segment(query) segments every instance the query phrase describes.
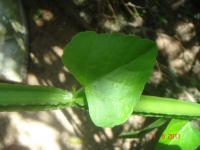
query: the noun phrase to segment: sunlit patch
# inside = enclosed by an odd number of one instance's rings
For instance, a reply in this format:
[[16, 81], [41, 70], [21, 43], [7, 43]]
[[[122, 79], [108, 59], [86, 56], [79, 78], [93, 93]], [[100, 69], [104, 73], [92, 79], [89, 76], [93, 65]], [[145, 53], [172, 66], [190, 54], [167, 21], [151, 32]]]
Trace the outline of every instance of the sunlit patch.
[[[186, 90], [182, 90], [184, 91], [182, 92], [179, 94], [178, 95], [179, 100], [180, 99], [187, 100], [193, 102], [198, 102], [195, 100], [194, 93], [193, 95], [190, 91], [190, 89]], [[195, 88], [194, 90], [196, 90]]]
[[[71, 134], [72, 134], [76, 131], [75, 130], [70, 122], [65, 115], [61, 110], [56, 110], [52, 111], [52, 112], [57, 120], [58, 120], [61, 126], [63, 126], [63, 128]], [[70, 112], [69, 115], [70, 113], [73, 117], [74, 115], [74, 114], [71, 110]], [[68, 110], [70, 110], [70, 109], [71, 108], [67, 109]]]
[[38, 79], [34, 74], [28, 73], [27, 78], [29, 84], [32, 85], [39, 85], [39, 83]]
[[144, 21], [142, 17], [138, 16], [134, 16], [134, 19], [130, 22], [128, 22], [128, 26], [129, 25], [133, 27], [141, 27], [143, 25]]
[[158, 70], [154, 71], [152, 75], [150, 81], [152, 81], [150, 82], [154, 84], [158, 84], [163, 80], [163, 76], [161, 71], [156, 71]]
[[164, 33], [159, 32], [158, 31], [157, 36], [156, 42], [158, 47], [165, 56], [166, 54], [169, 59], [173, 59], [177, 57], [179, 55], [183, 48], [182, 49], [182, 44], [179, 42], [181, 41], [179, 41], [173, 37], [170, 36]]
[[70, 138], [69, 138], [68, 142], [73, 145], [81, 145], [82, 144], [82, 140], [80, 138], [76, 137], [72, 137]]
[[98, 134], [94, 134], [93, 137], [98, 144], [99, 142], [100, 144], [101, 140]]
[[62, 82], [62, 83], [66, 81], [66, 77], [64, 72], [60, 72], [58, 75], [59, 81]]
[[19, 67], [17, 63], [14, 59], [10, 58], [7, 58], [6, 60], [7, 60], [5, 64], [5, 59], [5, 54], [1, 52], [0, 53], [0, 78], [4, 80], [11, 80], [17, 82], [22, 82], [22, 79], [20, 75], [21, 70], [19, 69], [20, 70], [15, 69]]
[[126, 23], [125, 18], [121, 15], [116, 16], [114, 19], [105, 19], [103, 22], [103, 27], [108, 30], [115, 32], [120, 31], [123, 26], [127, 24]]
[[40, 63], [38, 59], [35, 55], [35, 54], [31, 52], [30, 55], [31, 60], [35, 63], [33, 64], [39, 64]]
[[62, 56], [63, 52], [63, 48], [62, 48], [58, 46], [52, 46], [53, 51], [60, 57]]
[[[191, 68], [195, 59], [197, 53], [198, 53], [200, 47], [197, 42], [197, 44], [187, 49], [178, 39], [172, 36], [166, 35], [168, 34], [158, 32], [156, 42], [158, 47], [161, 51], [161, 52], [168, 60], [170, 69], [175, 73], [182, 75], [187, 72], [190, 71]], [[180, 35], [184, 36], [184, 33], [185, 35], [188, 30], [189, 32], [189, 27], [185, 27], [181, 33], [180, 31]], [[190, 39], [189, 36], [188, 36], [188, 40]], [[192, 28], [192, 25], [188, 25], [191, 26]], [[190, 34], [186, 34], [188, 35]], [[183, 38], [182, 40], [184, 40]], [[178, 35], [178, 32], [177, 33]]]
[[34, 14], [33, 19], [35, 23], [38, 27], [42, 27], [46, 21], [47, 22], [52, 21], [54, 19], [54, 15], [50, 10], [40, 9], [38, 10], [36, 10], [38, 11]]
[[141, 129], [142, 128], [144, 124], [146, 119], [144, 118], [146, 117], [135, 115], [131, 115], [133, 116], [130, 116], [126, 123], [125, 123], [123, 127], [123, 131], [136, 130]]
[[182, 23], [178, 23], [175, 29], [176, 33], [180, 39], [184, 42], [188, 42], [188, 41], [192, 40], [192, 38], [196, 35], [195, 28], [194, 24], [190, 22], [180, 22]]
[[12, 117], [10, 118], [14, 126], [14, 127], [17, 131], [17, 139], [19, 143], [32, 149], [41, 149], [56, 150], [60, 150], [60, 147], [57, 142], [57, 139], [59, 135], [58, 131], [48, 125], [41, 122], [27, 119], [23, 119], [23, 117], [17, 113], [12, 113]]
[[15, 31], [20, 33], [25, 34], [26, 32], [25, 26], [23, 25], [19, 22], [15, 20], [12, 20], [10, 21], [12, 26]]
[[45, 54], [43, 57], [44, 60], [46, 64], [51, 65], [52, 65], [52, 61], [48, 54]]
[[79, 14], [82, 19], [88, 23], [90, 23], [92, 18], [85, 12], [84, 11], [80, 11], [80, 13]]

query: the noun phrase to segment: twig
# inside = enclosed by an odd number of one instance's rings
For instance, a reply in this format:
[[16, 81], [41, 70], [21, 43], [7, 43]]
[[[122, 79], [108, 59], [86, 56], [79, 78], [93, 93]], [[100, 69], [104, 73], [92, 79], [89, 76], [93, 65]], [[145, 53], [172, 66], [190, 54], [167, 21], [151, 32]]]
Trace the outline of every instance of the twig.
[[132, 17], [136, 17], [135, 16], [133, 12], [123, 0], [121, 0], [122, 3], [128, 12]]
[[144, 7], [140, 6], [138, 6], [130, 2], [129, 1], [126, 5], [131, 7], [134, 8], [144, 9]]
[[116, 14], [110, 2], [109, 1], [109, 0], [106, 2], [108, 3], [108, 7], [112, 13], [113, 17], [116, 18]]

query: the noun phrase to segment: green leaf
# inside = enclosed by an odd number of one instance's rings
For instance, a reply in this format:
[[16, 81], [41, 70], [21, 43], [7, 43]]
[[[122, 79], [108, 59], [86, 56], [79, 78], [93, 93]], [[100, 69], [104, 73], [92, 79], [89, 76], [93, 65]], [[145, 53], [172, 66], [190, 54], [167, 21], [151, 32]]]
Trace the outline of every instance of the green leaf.
[[[156, 150], [180, 150], [195, 150], [200, 144], [200, 131], [194, 123], [193, 121], [179, 120], [175, 119], [170, 122], [160, 138], [159, 142], [156, 147]], [[175, 148], [172, 148], [173, 147]]]
[[98, 34], [94, 32], [81, 32], [73, 38], [71, 42], [65, 47], [62, 59], [63, 63], [82, 85], [85, 89], [89, 110], [92, 121], [98, 126], [105, 127], [112, 127], [121, 124], [126, 121], [133, 111], [134, 107], [139, 100], [145, 84], [148, 80], [155, 62], [157, 53], [156, 44], [149, 40], [143, 39], [139, 37], [131, 35], [127, 35], [116, 33], [108, 34], [110, 33]]
[[125, 133], [123, 133], [118, 137], [123, 138], [134, 138], [140, 136], [142, 136], [156, 128], [158, 128], [162, 126], [167, 123], [168, 120], [164, 119], [160, 118], [162, 119], [158, 119], [146, 127], [142, 129], [137, 131], [133, 131]]
[[[51, 87], [31, 86], [27, 85], [11, 84], [5, 84], [1, 83], [0, 86], [0, 111], [17, 111], [44, 110], [53, 109], [64, 108], [67, 106], [72, 106], [76, 100], [76, 97], [73, 97], [72, 93], [71, 93], [67, 91], [56, 88]], [[81, 99], [78, 96], [77, 99]]]

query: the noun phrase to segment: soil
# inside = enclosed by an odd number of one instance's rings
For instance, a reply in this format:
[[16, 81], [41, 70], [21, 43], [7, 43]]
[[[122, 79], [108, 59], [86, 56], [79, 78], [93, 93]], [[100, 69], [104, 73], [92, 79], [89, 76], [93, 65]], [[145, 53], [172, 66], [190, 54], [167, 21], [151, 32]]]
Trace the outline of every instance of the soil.
[[[134, 4], [129, 1], [111, 1], [71, 0], [67, 1], [63, 0], [53, 0], [55, 1], [41, 0], [27, 1], [23, 0], [29, 31], [29, 47], [28, 72], [26, 84], [35, 85], [53, 86], [69, 90], [78, 89], [80, 86], [73, 76], [71, 76], [61, 62], [61, 57], [64, 47], [77, 32], [88, 30], [94, 30], [98, 32], [122, 32], [130, 34], [136, 34], [156, 41], [159, 49], [158, 61], [150, 81], [145, 88], [144, 93], [151, 95], [163, 96], [187, 99], [191, 101], [200, 101], [200, 96], [199, 92], [200, 88], [199, 82], [200, 78], [199, 74], [200, 59], [199, 55], [200, 51], [199, 35], [200, 23], [200, 2], [196, 0], [192, 2], [188, 0], [182, 1], [157, 0], [153, 2], [146, 0], [135, 1]], [[134, 129], [139, 129], [148, 124], [154, 119], [149, 119], [139, 116], [132, 116], [124, 125], [116, 127], [112, 129], [103, 129], [95, 127], [89, 118], [88, 113], [82, 110], [73, 108], [68, 108], [63, 110], [40, 112], [4, 113], [0, 114], [0, 149], [18, 150], [61, 149], [65, 150], [74, 149], [93, 150], [104, 149], [112, 150], [125, 149], [153, 149], [155, 142], [153, 138], [156, 131], [139, 138], [129, 139], [119, 139], [118, 136], [122, 131], [126, 131]], [[38, 132], [36, 136], [41, 142], [33, 138], [35, 132]], [[33, 125], [37, 124], [37, 128]]]

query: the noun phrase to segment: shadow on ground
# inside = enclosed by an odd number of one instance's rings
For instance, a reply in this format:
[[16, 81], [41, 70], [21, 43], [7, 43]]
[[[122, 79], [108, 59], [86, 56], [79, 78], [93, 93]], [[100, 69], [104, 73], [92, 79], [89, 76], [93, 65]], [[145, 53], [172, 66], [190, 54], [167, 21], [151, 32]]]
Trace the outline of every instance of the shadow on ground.
[[[131, 1], [120, 0], [115, 2], [110, 0], [97, 1], [91, 2], [90, 0], [80, 1], [76, 0], [72, 1], [57, 0], [53, 1], [43, 0], [27, 1], [23, 0], [27, 19], [29, 31], [30, 43], [27, 84], [51, 86], [59, 87], [67, 90], [78, 89], [80, 86], [74, 78], [68, 73], [67, 69], [63, 66], [60, 58], [64, 47], [76, 33], [86, 30], [95, 30], [99, 32], [123, 32], [131, 34], [135, 34], [152, 39], [156, 41], [159, 49], [158, 61], [151, 79], [144, 90], [145, 94], [163, 96], [184, 98], [193, 101], [200, 99], [199, 88], [199, 75], [200, 71], [197, 66], [200, 66], [199, 47], [199, 35], [200, 13], [198, 9], [200, 5], [198, 1], [189, 2], [189, 0], [181, 1], [178, 0], [174, 1], [160, 0], [152, 2], [147, 0], [141, 1], [135, 1], [134, 5]], [[118, 135], [123, 131], [142, 128], [145, 123], [150, 121], [144, 117], [132, 116], [123, 126], [119, 126], [112, 129], [102, 129], [94, 126], [89, 117], [86, 111], [74, 108], [68, 108], [63, 110], [40, 112], [6, 113], [0, 118], [1, 122], [0, 144], [5, 150], [22, 149], [61, 149], [65, 150], [74, 149], [94, 150], [131, 149], [151, 149], [154, 142], [151, 135], [134, 139], [117, 139]], [[11, 140], [5, 140], [12, 136]], [[28, 143], [32, 141], [33, 145]], [[12, 130], [7, 129], [12, 127]]]

